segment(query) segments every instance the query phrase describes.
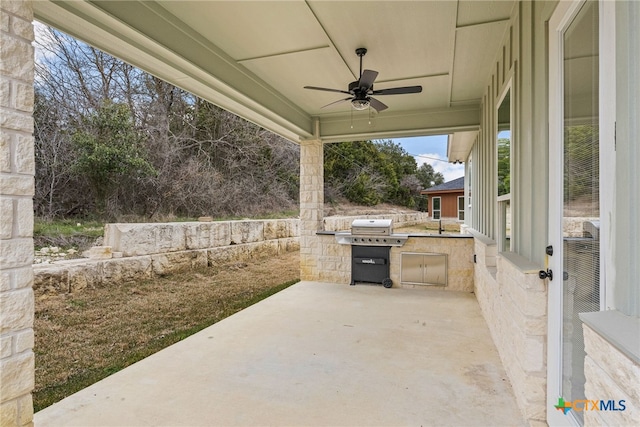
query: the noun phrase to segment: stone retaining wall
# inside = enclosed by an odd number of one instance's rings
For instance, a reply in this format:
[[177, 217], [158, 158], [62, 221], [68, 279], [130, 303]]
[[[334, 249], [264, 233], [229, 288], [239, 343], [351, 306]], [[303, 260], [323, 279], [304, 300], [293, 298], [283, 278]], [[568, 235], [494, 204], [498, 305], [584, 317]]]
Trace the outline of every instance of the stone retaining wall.
[[125, 257], [204, 249], [289, 238], [299, 238], [299, 219], [275, 219], [273, 220], [251, 220], [207, 222], [142, 223], [108, 224], [105, 227], [104, 245], [111, 247], [112, 252], [121, 254]]
[[[275, 219], [208, 222], [138, 223], [106, 224], [103, 247], [93, 248], [85, 253], [89, 258], [34, 265], [35, 278], [34, 289], [40, 292], [75, 292], [89, 287], [104, 286], [122, 281], [137, 280], [178, 271], [188, 268], [205, 267], [232, 260], [245, 261], [257, 256], [274, 255], [300, 249], [300, 219]], [[350, 247], [336, 244], [332, 235], [330, 243], [317, 246], [321, 252], [315, 261], [322, 267], [315, 274], [317, 279], [334, 281], [338, 283], [348, 282], [350, 275]], [[367, 218], [392, 218], [396, 228], [425, 222], [428, 216], [420, 211], [399, 214], [367, 215]], [[323, 222], [328, 230], [340, 230], [349, 229], [353, 220], [361, 217], [326, 217]], [[340, 259], [336, 264], [326, 263], [328, 254], [331, 259]]]
[[34, 265], [35, 278], [34, 283], [34, 289], [40, 293], [63, 293], [80, 291], [88, 287], [97, 287], [122, 282], [149, 278], [155, 275], [162, 275], [191, 268], [203, 268], [231, 260], [246, 261], [261, 256], [275, 256], [282, 253], [300, 250], [298, 238], [293, 237], [203, 249], [186, 250], [108, 259], [80, 259], [56, 262], [55, 264], [46, 264]]
[[391, 214], [368, 215], [352, 216], [337, 216], [325, 217], [323, 220], [324, 231], [343, 231], [350, 230], [353, 220], [362, 218], [373, 219], [393, 219], [393, 229], [425, 223], [430, 221], [428, 213], [416, 211], [414, 212], [410, 212]]
[[38, 292], [62, 293], [79, 291], [86, 288], [104, 286], [124, 281], [139, 280], [192, 268], [202, 268], [233, 260], [244, 261], [260, 256], [273, 256], [286, 252], [299, 250], [299, 219], [276, 219], [208, 222], [108, 224], [105, 227], [104, 246], [92, 248], [86, 253], [89, 258], [61, 261], [50, 264], [34, 265], [34, 289]]

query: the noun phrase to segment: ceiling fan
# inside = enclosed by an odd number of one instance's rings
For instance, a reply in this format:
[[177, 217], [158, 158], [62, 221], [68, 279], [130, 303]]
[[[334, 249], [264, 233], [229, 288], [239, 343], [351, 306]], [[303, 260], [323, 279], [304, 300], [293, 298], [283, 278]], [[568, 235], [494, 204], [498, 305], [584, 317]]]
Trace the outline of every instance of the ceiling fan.
[[377, 90], [373, 90], [373, 84], [378, 74], [378, 71], [368, 70], [363, 71], [362, 67], [363, 57], [367, 52], [367, 48], [359, 48], [355, 51], [360, 60], [360, 75], [359, 80], [349, 83], [347, 91], [343, 90], [309, 86], [303, 87], [307, 89], [342, 93], [350, 96], [320, 107], [324, 108], [338, 104], [343, 102], [350, 101], [354, 109], [359, 110], [364, 110], [370, 107], [374, 108], [378, 112], [385, 110], [389, 107], [371, 96], [406, 94], [418, 93], [422, 92], [422, 86], [415, 86], [399, 87]]

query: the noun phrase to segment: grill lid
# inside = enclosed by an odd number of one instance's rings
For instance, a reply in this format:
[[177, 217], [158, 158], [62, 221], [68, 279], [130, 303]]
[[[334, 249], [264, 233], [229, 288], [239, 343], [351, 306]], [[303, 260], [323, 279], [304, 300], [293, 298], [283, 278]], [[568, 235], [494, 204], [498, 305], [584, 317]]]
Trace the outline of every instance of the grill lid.
[[390, 235], [392, 232], [392, 225], [393, 221], [390, 219], [357, 219], [352, 222], [351, 229], [352, 235]]

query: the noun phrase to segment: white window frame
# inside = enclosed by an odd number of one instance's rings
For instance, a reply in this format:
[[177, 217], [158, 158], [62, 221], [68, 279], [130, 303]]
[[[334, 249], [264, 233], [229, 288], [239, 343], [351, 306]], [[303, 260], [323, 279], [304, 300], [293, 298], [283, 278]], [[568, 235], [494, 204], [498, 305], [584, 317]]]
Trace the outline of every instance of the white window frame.
[[[464, 195], [462, 196], [458, 196], [457, 199], [457, 209], [458, 213], [457, 218], [458, 216], [458, 221], [464, 221], [465, 213], [465, 197]], [[460, 217], [462, 213], [463, 218], [461, 219]], [[462, 203], [462, 210], [460, 205]]]
[[[498, 251], [503, 252], [510, 252], [514, 250], [513, 221], [513, 206], [511, 206], [511, 200], [514, 187], [514, 169], [513, 164], [514, 160], [515, 132], [514, 133], [515, 125], [514, 121], [515, 115], [515, 94], [513, 90], [514, 86], [514, 69], [511, 69], [507, 77], [506, 82], [500, 92], [495, 108], [495, 144], [496, 148], [495, 153], [495, 173], [494, 180], [496, 199], [496, 230], [495, 237], [498, 244]], [[509, 94], [509, 136], [510, 140], [509, 153], [509, 161], [510, 191], [506, 194], [498, 196], [498, 150], [497, 146], [498, 136], [498, 111], [507, 94]], [[507, 210], [511, 211], [511, 230], [508, 243], [506, 242]]]

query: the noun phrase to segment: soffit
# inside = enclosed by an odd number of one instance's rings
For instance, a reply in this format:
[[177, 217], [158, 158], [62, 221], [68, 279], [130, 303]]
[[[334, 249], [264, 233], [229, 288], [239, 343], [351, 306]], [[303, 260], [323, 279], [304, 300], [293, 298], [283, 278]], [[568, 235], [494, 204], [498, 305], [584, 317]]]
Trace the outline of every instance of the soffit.
[[447, 156], [450, 161], [458, 161], [465, 162], [476, 140], [478, 133], [477, 131], [468, 131], [466, 132], [457, 132], [449, 136], [448, 145]]
[[[515, 2], [511, 1], [309, 1], [88, 1], [34, 2], [36, 17], [131, 63], [295, 141], [318, 136], [325, 140], [352, 139], [421, 135], [476, 130], [479, 126], [479, 104]], [[390, 108], [380, 113], [354, 112], [348, 102], [329, 108], [320, 107], [341, 98], [342, 94], [302, 89], [306, 85], [343, 89], [359, 76], [359, 62], [354, 49], [365, 46], [369, 51], [364, 58], [364, 68], [379, 71], [374, 89], [422, 84], [423, 93], [378, 97]]]

